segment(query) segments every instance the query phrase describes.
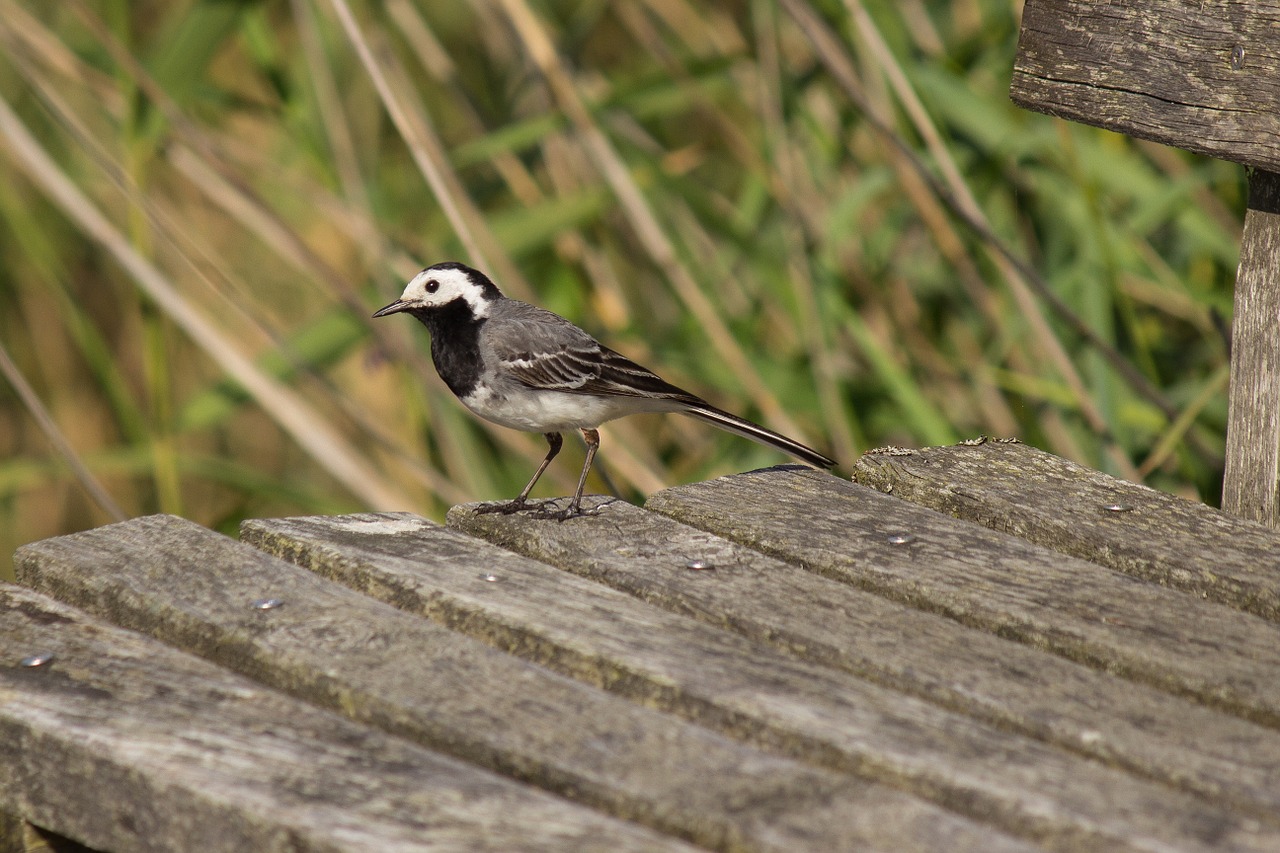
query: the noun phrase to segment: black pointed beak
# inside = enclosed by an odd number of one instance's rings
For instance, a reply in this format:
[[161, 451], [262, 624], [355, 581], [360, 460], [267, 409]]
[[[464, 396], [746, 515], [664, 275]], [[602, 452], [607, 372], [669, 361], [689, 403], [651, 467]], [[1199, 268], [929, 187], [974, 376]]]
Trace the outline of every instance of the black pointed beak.
[[402, 300], [397, 300], [374, 313], [371, 317], [378, 318], [409, 310], [410, 304]]

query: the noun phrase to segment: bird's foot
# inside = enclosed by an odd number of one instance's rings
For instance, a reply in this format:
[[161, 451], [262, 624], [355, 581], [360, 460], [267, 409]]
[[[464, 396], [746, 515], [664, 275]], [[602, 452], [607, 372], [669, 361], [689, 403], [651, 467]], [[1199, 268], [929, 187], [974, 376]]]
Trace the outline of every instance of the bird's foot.
[[527, 500], [518, 499], [503, 503], [486, 503], [475, 507], [474, 512], [478, 514], [499, 514], [508, 515], [517, 513], [527, 509], [540, 509], [540, 505], [530, 504]]
[[504, 503], [493, 503], [477, 505], [473, 511], [477, 514], [500, 514], [507, 515], [525, 512], [532, 518], [554, 520], [562, 522], [571, 518], [591, 516], [598, 514], [601, 508], [613, 502], [616, 498], [607, 500], [594, 506], [583, 508], [581, 499], [570, 499], [566, 506], [560, 509], [555, 508], [560, 499], [551, 499], [535, 502], [516, 500]]
[[[567, 506], [559, 510], [552, 510], [552, 505], [556, 502], [556, 498], [545, 502], [537, 506], [535, 517], [557, 520], [562, 522], [571, 518], [597, 516], [604, 507], [619, 500], [618, 498], [608, 498], [597, 502], [593, 506], [583, 507], [581, 499], [571, 499]], [[589, 502], [595, 500], [589, 498]]]
[[553, 519], [559, 521], [594, 513], [594, 509], [585, 511], [578, 501], [572, 501], [562, 509], [554, 509], [558, 499], [551, 499], [535, 502], [516, 499], [505, 503], [494, 503], [478, 505], [474, 510], [476, 514], [495, 514], [510, 515], [520, 513], [527, 513], [528, 517], [540, 519]]
[[535, 518], [553, 520], [560, 522], [576, 517], [594, 514], [595, 510], [583, 510], [580, 500], [572, 500], [562, 509], [554, 509], [557, 500], [553, 499], [539, 504], [531, 515]]

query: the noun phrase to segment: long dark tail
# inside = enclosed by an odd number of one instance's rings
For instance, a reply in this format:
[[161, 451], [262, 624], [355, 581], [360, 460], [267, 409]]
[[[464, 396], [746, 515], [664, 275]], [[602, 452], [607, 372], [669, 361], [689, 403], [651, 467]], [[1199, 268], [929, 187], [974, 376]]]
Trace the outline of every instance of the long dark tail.
[[679, 411], [685, 414], [764, 445], [772, 447], [820, 468], [828, 469], [835, 466], [835, 461], [807, 446], [797, 441], [719, 409], [704, 402], [690, 403]]

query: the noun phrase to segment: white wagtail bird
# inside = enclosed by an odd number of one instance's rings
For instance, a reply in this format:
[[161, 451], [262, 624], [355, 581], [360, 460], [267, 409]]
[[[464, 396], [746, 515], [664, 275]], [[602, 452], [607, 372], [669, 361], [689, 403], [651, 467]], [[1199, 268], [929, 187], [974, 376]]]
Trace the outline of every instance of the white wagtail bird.
[[505, 297], [484, 273], [454, 261], [427, 267], [412, 278], [399, 299], [372, 314], [375, 318], [403, 312], [416, 317], [430, 331], [432, 359], [443, 382], [471, 412], [489, 421], [518, 430], [543, 433], [550, 448], [528, 484], [512, 502], [482, 508], [482, 512], [514, 513], [527, 507], [527, 496], [562, 447], [562, 431], [578, 429], [586, 440], [587, 452], [576, 492], [566, 508], [551, 515], [562, 520], [580, 514], [583, 491], [599, 442], [598, 426], [610, 420], [637, 413], [678, 412], [777, 449], [821, 468], [833, 468], [835, 461], [801, 443], [729, 413], [674, 385], [602, 344], [571, 322], [545, 309]]

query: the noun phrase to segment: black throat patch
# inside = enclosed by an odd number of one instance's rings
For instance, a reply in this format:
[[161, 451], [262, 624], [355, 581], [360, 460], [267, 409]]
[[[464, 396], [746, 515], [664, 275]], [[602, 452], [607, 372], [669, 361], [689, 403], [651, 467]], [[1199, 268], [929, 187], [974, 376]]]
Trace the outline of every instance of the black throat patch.
[[442, 306], [426, 309], [413, 310], [409, 312], [427, 327], [431, 337], [431, 353], [437, 372], [452, 392], [460, 398], [467, 396], [476, 388], [484, 365], [479, 350], [479, 332], [486, 319], [476, 316], [466, 300], [460, 297]]

